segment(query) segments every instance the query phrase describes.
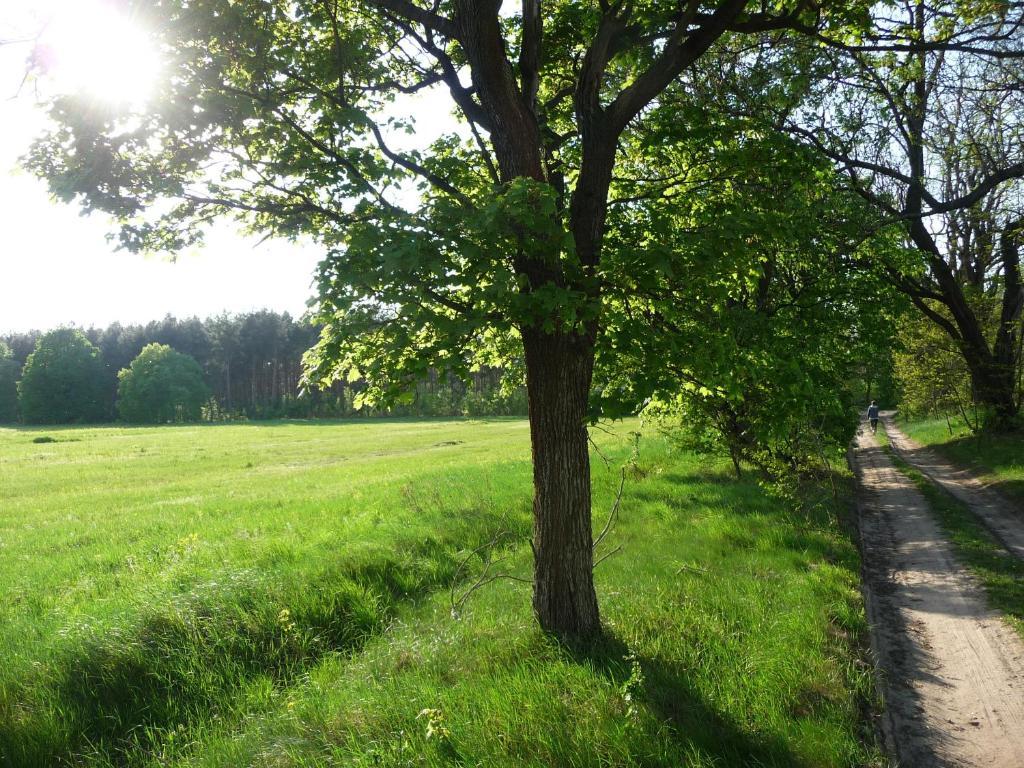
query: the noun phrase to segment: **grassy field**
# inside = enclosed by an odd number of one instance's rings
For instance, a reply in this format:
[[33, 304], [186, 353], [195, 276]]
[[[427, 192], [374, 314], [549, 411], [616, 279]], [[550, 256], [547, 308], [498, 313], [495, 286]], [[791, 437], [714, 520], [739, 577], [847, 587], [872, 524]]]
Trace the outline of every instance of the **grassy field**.
[[1002, 492], [1024, 503], [1024, 438], [1021, 434], [1001, 435], [981, 434], [973, 437], [961, 418], [951, 418], [948, 423], [942, 418], [927, 420], [899, 420], [900, 427], [909, 436], [920, 443], [933, 447], [952, 461], [972, 469], [979, 474], [986, 475]]
[[[607, 631], [602, 641], [579, 647], [562, 645], [534, 628], [526, 584], [502, 579], [474, 592], [456, 619], [450, 605], [482, 569], [472, 550], [500, 535], [503, 570], [529, 576], [530, 464], [526, 422], [497, 420], [203, 426], [197, 427], [0, 430], [0, 749], [2, 766], [484, 765], [489, 766], [852, 766], [882, 763], [870, 731], [871, 673], [862, 656], [864, 627], [855, 547], [836, 520], [846, 509], [829, 498], [809, 500], [799, 511], [750, 481], [736, 482], [721, 463], [678, 452], [654, 433], [645, 437], [628, 474], [619, 522], [601, 551], [622, 548], [597, 567], [597, 582]], [[594, 457], [596, 527], [604, 523], [637, 422], [594, 434], [609, 467]]]

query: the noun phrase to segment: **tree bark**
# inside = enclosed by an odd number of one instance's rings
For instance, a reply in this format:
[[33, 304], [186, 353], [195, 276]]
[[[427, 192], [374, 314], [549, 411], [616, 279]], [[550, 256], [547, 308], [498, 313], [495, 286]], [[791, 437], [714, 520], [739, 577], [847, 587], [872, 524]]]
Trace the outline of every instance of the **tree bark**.
[[599, 632], [600, 622], [596, 592], [593, 584], [590, 467], [586, 421], [594, 358], [594, 341], [589, 336], [562, 332], [545, 333], [538, 329], [525, 329], [523, 335], [526, 362], [534, 478], [534, 584], [533, 609], [543, 630], [565, 636], [585, 636]]
[[1004, 307], [995, 345], [990, 346], [978, 317], [968, 301], [953, 271], [944, 259], [937, 245], [920, 218], [910, 224], [910, 234], [915, 245], [928, 255], [935, 285], [952, 317], [953, 326], [941, 325], [957, 343], [969, 371], [975, 401], [989, 409], [994, 417], [992, 427], [1002, 429], [1013, 423], [1018, 412], [1016, 398], [1015, 374], [1019, 363], [1015, 358], [1012, 336], [1004, 338], [1013, 332], [1020, 315], [1020, 283], [1016, 263], [1011, 259], [1004, 259]]
[[1024, 218], [1009, 223], [1002, 233], [1000, 248], [1003, 276], [1003, 292], [999, 323], [993, 348], [993, 354], [997, 375], [1000, 380], [1000, 391], [1004, 393], [1002, 412], [997, 411], [999, 426], [1009, 426], [1014, 422], [1022, 403], [1016, 398], [1018, 373], [1021, 367], [1019, 336], [1024, 331], [1021, 327], [1021, 318], [1024, 311], [1024, 286], [1021, 281], [1019, 246]]

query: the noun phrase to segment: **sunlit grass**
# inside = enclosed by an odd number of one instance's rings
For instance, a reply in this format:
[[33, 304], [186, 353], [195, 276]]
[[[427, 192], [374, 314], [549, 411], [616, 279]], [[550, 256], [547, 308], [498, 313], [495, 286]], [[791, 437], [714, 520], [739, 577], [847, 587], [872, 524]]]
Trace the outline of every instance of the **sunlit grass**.
[[948, 459], [962, 466], [968, 467], [992, 482], [1003, 492], [1024, 504], [1024, 433], [1000, 434], [983, 433], [973, 436], [961, 418], [957, 418], [941, 419], [899, 421], [899, 427], [911, 438], [938, 451]]
[[[596, 571], [607, 635], [599, 643], [569, 648], [538, 632], [530, 614], [528, 585], [502, 580], [475, 592], [458, 620], [452, 618], [449, 589], [469, 586], [456, 571], [469, 552], [500, 529], [511, 530], [509, 569], [529, 576], [530, 463], [526, 422], [498, 421], [238, 425], [137, 429], [0, 430], [0, 589], [7, 598], [0, 606], [0, 765], [663, 765], [855, 766], [879, 761], [865, 713], [872, 701], [870, 668], [862, 660], [864, 625], [855, 549], [836, 521], [845, 508], [823, 497], [798, 512], [749, 481], [735, 482], [718, 462], [675, 452], [655, 435], [645, 438], [607, 548], [622, 547]], [[595, 458], [595, 525], [602, 525], [630, 447], [630, 423], [594, 435], [612, 467]]]

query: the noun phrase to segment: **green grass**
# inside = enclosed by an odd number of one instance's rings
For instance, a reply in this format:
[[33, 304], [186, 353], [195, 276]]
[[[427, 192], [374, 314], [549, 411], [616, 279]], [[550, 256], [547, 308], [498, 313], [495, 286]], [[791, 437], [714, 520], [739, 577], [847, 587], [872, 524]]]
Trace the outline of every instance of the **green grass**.
[[966, 505], [933, 483], [919, 471], [902, 459], [892, 448], [881, 430], [879, 438], [899, 470], [912, 480], [925, 497], [944, 531], [954, 546], [955, 552], [981, 582], [990, 606], [1003, 614], [1018, 633], [1024, 638], [1024, 562], [1008, 552]]
[[[600, 642], [572, 648], [538, 632], [530, 614], [528, 585], [502, 579], [473, 593], [459, 619], [452, 618], [449, 591], [470, 586], [458, 567], [473, 549], [503, 530], [507, 569], [529, 576], [530, 463], [526, 422], [497, 420], [27, 430], [0, 430], [0, 708], [0, 766], [477, 765], [851, 766], [881, 763], [870, 729], [871, 675], [862, 653], [865, 632], [855, 548], [837, 520], [846, 508], [819, 496], [796, 511], [751, 481], [736, 482], [721, 463], [675, 452], [658, 436], [646, 437], [607, 548], [622, 547], [596, 570], [606, 632]], [[617, 488], [618, 471], [594, 460], [596, 526], [602, 525]], [[628, 457], [630, 423], [594, 437], [615, 465]]]
[[954, 463], [968, 467], [992, 482], [999, 490], [1024, 504], [1024, 433], [1008, 434], [981, 434], [973, 437], [961, 418], [950, 418], [948, 426], [945, 419], [899, 421], [900, 428], [910, 437], [920, 443], [932, 447]]

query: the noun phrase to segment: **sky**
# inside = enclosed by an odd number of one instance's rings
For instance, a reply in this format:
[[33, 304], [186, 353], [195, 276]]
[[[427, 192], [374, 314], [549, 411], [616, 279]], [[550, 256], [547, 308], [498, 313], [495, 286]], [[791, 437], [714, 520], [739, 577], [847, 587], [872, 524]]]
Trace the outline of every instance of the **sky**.
[[[22, 86], [30, 44], [8, 42], [0, 47], [0, 307], [0, 334], [33, 329], [45, 330], [62, 325], [101, 326], [114, 322], [141, 323], [171, 314], [178, 317], [211, 315], [265, 308], [300, 315], [313, 294], [313, 272], [322, 255], [316, 246], [243, 237], [229, 223], [213, 228], [202, 247], [179, 255], [176, 260], [116, 251], [106, 238], [114, 226], [102, 213], [84, 217], [78, 207], [52, 200], [45, 184], [18, 167], [18, 159], [47, 124], [33, 88]], [[60, 40], [52, 19], [66, 19], [67, 38], [79, 46], [67, 70], [71, 78], [77, 72], [97, 81], [145, 72], [144, 66], [103, 71], [103, 46], [90, 50], [81, 46], [96, 35], [82, 34], [80, 18], [97, 18], [103, 0], [0, 0], [0, 40], [7, 41], [35, 33], [50, 19], [47, 30]], [[130, 89], [134, 84], [129, 80], [110, 85]]]

